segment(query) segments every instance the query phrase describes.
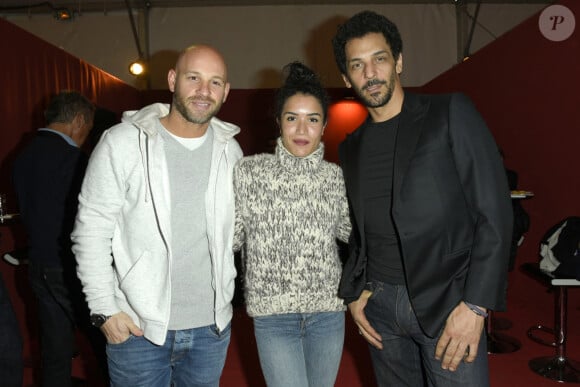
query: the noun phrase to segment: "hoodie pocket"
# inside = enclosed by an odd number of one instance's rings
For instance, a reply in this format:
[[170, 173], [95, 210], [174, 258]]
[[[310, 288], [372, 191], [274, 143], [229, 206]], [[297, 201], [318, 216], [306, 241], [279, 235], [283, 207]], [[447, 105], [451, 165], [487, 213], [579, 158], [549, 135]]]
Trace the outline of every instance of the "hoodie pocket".
[[163, 316], [162, 311], [165, 310], [167, 294], [170, 285], [167, 274], [166, 265], [166, 258], [160, 253], [153, 254], [149, 251], [145, 251], [133, 265], [120, 282], [119, 287], [125, 295], [128, 302], [141, 319], [157, 321]]

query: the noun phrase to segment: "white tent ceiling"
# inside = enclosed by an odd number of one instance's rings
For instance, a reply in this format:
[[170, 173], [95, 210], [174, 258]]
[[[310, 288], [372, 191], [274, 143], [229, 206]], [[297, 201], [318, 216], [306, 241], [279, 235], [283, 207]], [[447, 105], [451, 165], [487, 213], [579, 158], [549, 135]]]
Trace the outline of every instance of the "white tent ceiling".
[[551, 4], [554, 0], [381, 0], [305, 0], [108, 0], [94, 1], [78, 0], [60, 1], [10, 0], [0, 0], [0, 13], [51, 13], [58, 9], [65, 8], [78, 13], [87, 12], [105, 12], [127, 8], [127, 2], [132, 9], [147, 8], [187, 7], [206, 6], [245, 6], [268, 5], [295, 5], [299, 4], [312, 5], [360, 4], [447, 4], [451, 3], [468, 4], [484, 3], [509, 4]]

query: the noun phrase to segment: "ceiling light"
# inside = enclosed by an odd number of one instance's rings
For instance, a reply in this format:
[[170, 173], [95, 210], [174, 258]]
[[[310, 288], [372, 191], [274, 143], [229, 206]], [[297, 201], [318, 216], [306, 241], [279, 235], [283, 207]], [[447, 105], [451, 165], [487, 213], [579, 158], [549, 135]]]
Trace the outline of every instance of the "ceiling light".
[[60, 21], [69, 21], [73, 19], [73, 15], [72, 13], [69, 9], [65, 8], [58, 8], [54, 10], [54, 18]]
[[132, 75], [136, 76], [140, 76], [144, 74], [146, 70], [146, 66], [143, 60], [136, 60], [129, 65], [129, 71]]

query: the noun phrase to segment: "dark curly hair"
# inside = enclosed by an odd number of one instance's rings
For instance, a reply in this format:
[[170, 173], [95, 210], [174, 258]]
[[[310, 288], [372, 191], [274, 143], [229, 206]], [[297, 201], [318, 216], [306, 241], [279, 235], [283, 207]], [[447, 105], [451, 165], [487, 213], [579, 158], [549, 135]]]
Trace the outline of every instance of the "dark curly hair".
[[381, 33], [390, 47], [394, 59], [397, 60], [402, 51], [403, 46], [401, 37], [397, 27], [394, 23], [384, 16], [368, 10], [356, 14], [344, 23], [339, 26], [336, 34], [332, 41], [335, 59], [338, 67], [341, 73], [347, 75], [345, 47], [348, 41], [355, 38], [360, 38], [370, 33]]
[[330, 99], [319, 78], [311, 69], [302, 63], [296, 61], [285, 65], [282, 72], [285, 80], [281, 88], [277, 91], [275, 105], [275, 115], [276, 119], [280, 119], [284, 105], [289, 98], [299, 93], [315, 97], [319, 102], [322, 108], [323, 114], [323, 120], [326, 124], [327, 119], [327, 115]]

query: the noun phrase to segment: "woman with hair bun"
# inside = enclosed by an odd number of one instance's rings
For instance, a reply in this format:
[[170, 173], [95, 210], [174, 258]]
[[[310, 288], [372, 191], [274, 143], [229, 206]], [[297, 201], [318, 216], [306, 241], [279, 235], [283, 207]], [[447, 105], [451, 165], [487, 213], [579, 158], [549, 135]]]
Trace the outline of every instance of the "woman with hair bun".
[[347, 242], [351, 229], [347, 200], [342, 171], [338, 166], [323, 160], [324, 146], [321, 140], [327, 121], [329, 98], [315, 73], [302, 63], [294, 62], [284, 67], [285, 81], [276, 96], [276, 118], [280, 131], [274, 154], [263, 154], [246, 157], [239, 162], [234, 172], [234, 190], [236, 197], [235, 249], [245, 248], [245, 299], [248, 314], [253, 318], [254, 328], [262, 370], [268, 386], [319, 387], [334, 386], [342, 353], [344, 337], [344, 304], [337, 294], [342, 267], [338, 250], [337, 239]]

